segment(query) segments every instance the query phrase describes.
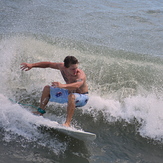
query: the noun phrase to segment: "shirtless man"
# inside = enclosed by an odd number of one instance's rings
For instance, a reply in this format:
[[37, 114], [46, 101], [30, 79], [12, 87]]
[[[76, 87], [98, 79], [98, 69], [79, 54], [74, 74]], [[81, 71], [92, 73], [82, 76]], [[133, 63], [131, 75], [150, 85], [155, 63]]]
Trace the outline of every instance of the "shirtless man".
[[45, 107], [49, 101], [54, 102], [63, 103], [67, 103], [67, 115], [65, 123], [63, 125], [70, 128], [70, 124], [74, 113], [75, 107], [80, 107], [85, 106], [89, 98], [88, 95], [88, 87], [86, 81], [86, 76], [84, 72], [80, 69], [78, 67], [79, 62], [78, 61], [74, 56], [67, 56], [64, 60], [64, 62], [62, 63], [47, 62], [29, 63], [22, 63], [21, 69], [27, 71], [31, 69], [32, 68], [50, 68], [60, 70], [61, 73], [66, 83], [67, 84], [63, 84], [59, 82], [52, 82], [51, 86], [48, 85], [44, 87], [41, 98], [40, 106], [37, 110], [36, 114], [43, 115], [45, 112], [46, 114]]

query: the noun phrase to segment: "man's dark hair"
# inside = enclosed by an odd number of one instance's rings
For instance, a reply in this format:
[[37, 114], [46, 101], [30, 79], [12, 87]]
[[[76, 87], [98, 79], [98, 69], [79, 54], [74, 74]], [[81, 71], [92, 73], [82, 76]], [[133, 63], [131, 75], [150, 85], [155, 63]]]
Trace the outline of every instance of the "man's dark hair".
[[71, 64], [78, 64], [79, 63], [77, 59], [73, 56], [67, 56], [64, 60], [64, 66], [67, 68], [69, 68]]

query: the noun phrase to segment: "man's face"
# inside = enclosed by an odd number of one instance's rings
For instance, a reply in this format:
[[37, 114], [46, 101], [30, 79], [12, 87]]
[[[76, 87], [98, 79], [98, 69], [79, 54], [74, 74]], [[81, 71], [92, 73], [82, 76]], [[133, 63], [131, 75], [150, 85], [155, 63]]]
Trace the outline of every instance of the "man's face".
[[77, 75], [78, 68], [78, 64], [72, 64], [72, 66], [71, 64], [69, 68], [67, 68], [68, 72], [72, 75]]

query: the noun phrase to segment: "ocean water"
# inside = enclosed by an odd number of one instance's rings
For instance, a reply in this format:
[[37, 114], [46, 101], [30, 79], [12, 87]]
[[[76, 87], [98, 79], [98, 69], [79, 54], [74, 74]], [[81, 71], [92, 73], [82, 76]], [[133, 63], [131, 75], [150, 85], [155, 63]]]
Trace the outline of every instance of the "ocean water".
[[[163, 157], [163, 45], [163, 0], [119, 0], [115, 1], [111, 0], [62, 0], [58, 1], [46, 0], [28, 0], [24, 1], [14, 0], [0, 0], [0, 67], [1, 71], [0, 76], [0, 145], [0, 163], [162, 163]], [[34, 106], [38, 107], [42, 90], [45, 85], [50, 85], [52, 81], [64, 82], [59, 72], [51, 69], [33, 69], [27, 72], [20, 71], [20, 64], [23, 62], [34, 62], [47, 61], [62, 62], [67, 55], [74, 55], [79, 59], [80, 63], [79, 67], [86, 72], [89, 88], [89, 93], [90, 99], [87, 105], [81, 108], [76, 108], [72, 123], [73, 127], [94, 133], [98, 136], [95, 141], [89, 142], [83, 142], [72, 138], [57, 132], [52, 128], [45, 127], [53, 121], [61, 123], [65, 122], [66, 110], [66, 105], [62, 105], [54, 103], [49, 103], [47, 107], [47, 112], [44, 118], [32, 115], [30, 112], [35, 110]]]

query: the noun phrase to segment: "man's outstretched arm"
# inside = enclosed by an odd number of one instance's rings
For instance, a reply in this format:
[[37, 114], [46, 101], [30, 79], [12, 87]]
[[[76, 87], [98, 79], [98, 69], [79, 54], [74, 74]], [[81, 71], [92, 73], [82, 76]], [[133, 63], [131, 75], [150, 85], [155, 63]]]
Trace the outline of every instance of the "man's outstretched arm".
[[31, 69], [32, 68], [50, 68], [59, 69], [59, 67], [62, 63], [48, 62], [40, 62], [36, 63], [22, 63], [21, 66], [22, 64], [21, 69], [27, 71]]

